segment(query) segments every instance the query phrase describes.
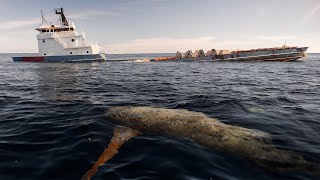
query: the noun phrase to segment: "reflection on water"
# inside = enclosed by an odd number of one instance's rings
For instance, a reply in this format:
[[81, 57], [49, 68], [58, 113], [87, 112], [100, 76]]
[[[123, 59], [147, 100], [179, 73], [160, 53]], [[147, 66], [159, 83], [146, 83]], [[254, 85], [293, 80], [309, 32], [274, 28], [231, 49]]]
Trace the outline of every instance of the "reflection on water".
[[84, 79], [88, 78], [86, 76], [88, 72], [93, 73], [90, 75], [95, 75], [95, 71], [99, 70], [100, 63], [54, 63], [50, 64], [46, 63], [40, 63], [34, 73], [36, 73], [38, 77], [38, 87], [37, 89], [40, 96], [43, 100], [58, 101], [81, 101], [88, 100], [83, 93]]

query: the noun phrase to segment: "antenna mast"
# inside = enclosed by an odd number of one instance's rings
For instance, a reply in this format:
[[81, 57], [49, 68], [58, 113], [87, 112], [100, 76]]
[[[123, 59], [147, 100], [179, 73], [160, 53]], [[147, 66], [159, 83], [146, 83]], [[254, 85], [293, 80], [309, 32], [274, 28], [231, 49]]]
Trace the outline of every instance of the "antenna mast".
[[45, 21], [46, 23], [47, 24], [48, 24], [44, 17], [43, 12], [41, 9], [42, 22], [42, 25]]

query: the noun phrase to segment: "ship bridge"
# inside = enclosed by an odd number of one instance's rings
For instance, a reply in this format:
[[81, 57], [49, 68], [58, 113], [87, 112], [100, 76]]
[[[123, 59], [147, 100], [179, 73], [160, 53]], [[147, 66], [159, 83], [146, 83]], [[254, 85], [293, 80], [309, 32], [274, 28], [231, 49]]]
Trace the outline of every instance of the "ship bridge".
[[68, 26], [60, 25], [47, 25], [43, 24], [41, 25], [37, 28], [35, 29], [41, 33], [57, 32], [61, 32], [76, 31], [76, 28], [73, 22], [71, 21], [69, 21], [68, 24], [69, 24]]
[[[67, 20], [65, 15], [64, 14], [63, 8], [57, 8], [59, 9], [55, 9], [55, 14], [60, 15], [60, 17], [58, 21], [57, 25], [48, 25], [48, 24], [42, 14], [42, 24], [35, 30], [37, 30], [41, 33], [56, 32], [63, 32], [72, 31], [76, 31], [76, 28], [73, 22]], [[44, 24], [45, 21], [47, 24]]]

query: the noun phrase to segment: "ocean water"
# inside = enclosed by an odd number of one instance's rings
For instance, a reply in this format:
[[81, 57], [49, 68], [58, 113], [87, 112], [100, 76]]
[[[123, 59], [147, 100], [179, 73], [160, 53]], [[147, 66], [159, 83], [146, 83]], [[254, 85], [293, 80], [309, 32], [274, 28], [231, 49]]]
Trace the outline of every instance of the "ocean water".
[[[104, 113], [111, 107], [128, 105], [161, 107], [202, 112], [225, 123], [263, 131], [271, 135], [277, 148], [295, 151], [311, 161], [320, 163], [320, 54], [311, 54], [302, 61], [285, 63], [281, 62], [194, 62], [162, 62], [140, 63], [119, 62], [105, 63], [14, 63], [11, 58], [12, 54], [0, 54], [0, 179], [80, 179], [88, 169], [92, 167], [111, 139], [115, 125], [104, 117]], [[142, 134], [125, 143], [116, 156], [105, 165], [101, 167], [93, 179], [254, 179], [315, 179], [320, 178], [297, 172], [275, 172], [262, 168], [242, 157], [200, 146], [187, 139], [150, 134]], [[161, 56], [161, 54], [136, 54], [134, 55], [109, 55], [109, 59], [139, 59], [147, 57]]]

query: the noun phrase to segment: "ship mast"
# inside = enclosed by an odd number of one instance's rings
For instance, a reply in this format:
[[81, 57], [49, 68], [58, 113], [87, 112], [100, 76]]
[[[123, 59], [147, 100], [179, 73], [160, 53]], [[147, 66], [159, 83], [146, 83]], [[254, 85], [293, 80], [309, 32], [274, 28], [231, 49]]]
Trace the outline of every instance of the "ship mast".
[[69, 26], [69, 24], [64, 14], [63, 9], [64, 8], [57, 8], [59, 9], [55, 9], [55, 13], [58, 14], [62, 15], [61, 16], [61, 24], [65, 26]]
[[44, 19], [43, 11], [41, 9], [42, 22], [43, 25], [45, 21], [47, 25], [48, 24], [45, 18]]

